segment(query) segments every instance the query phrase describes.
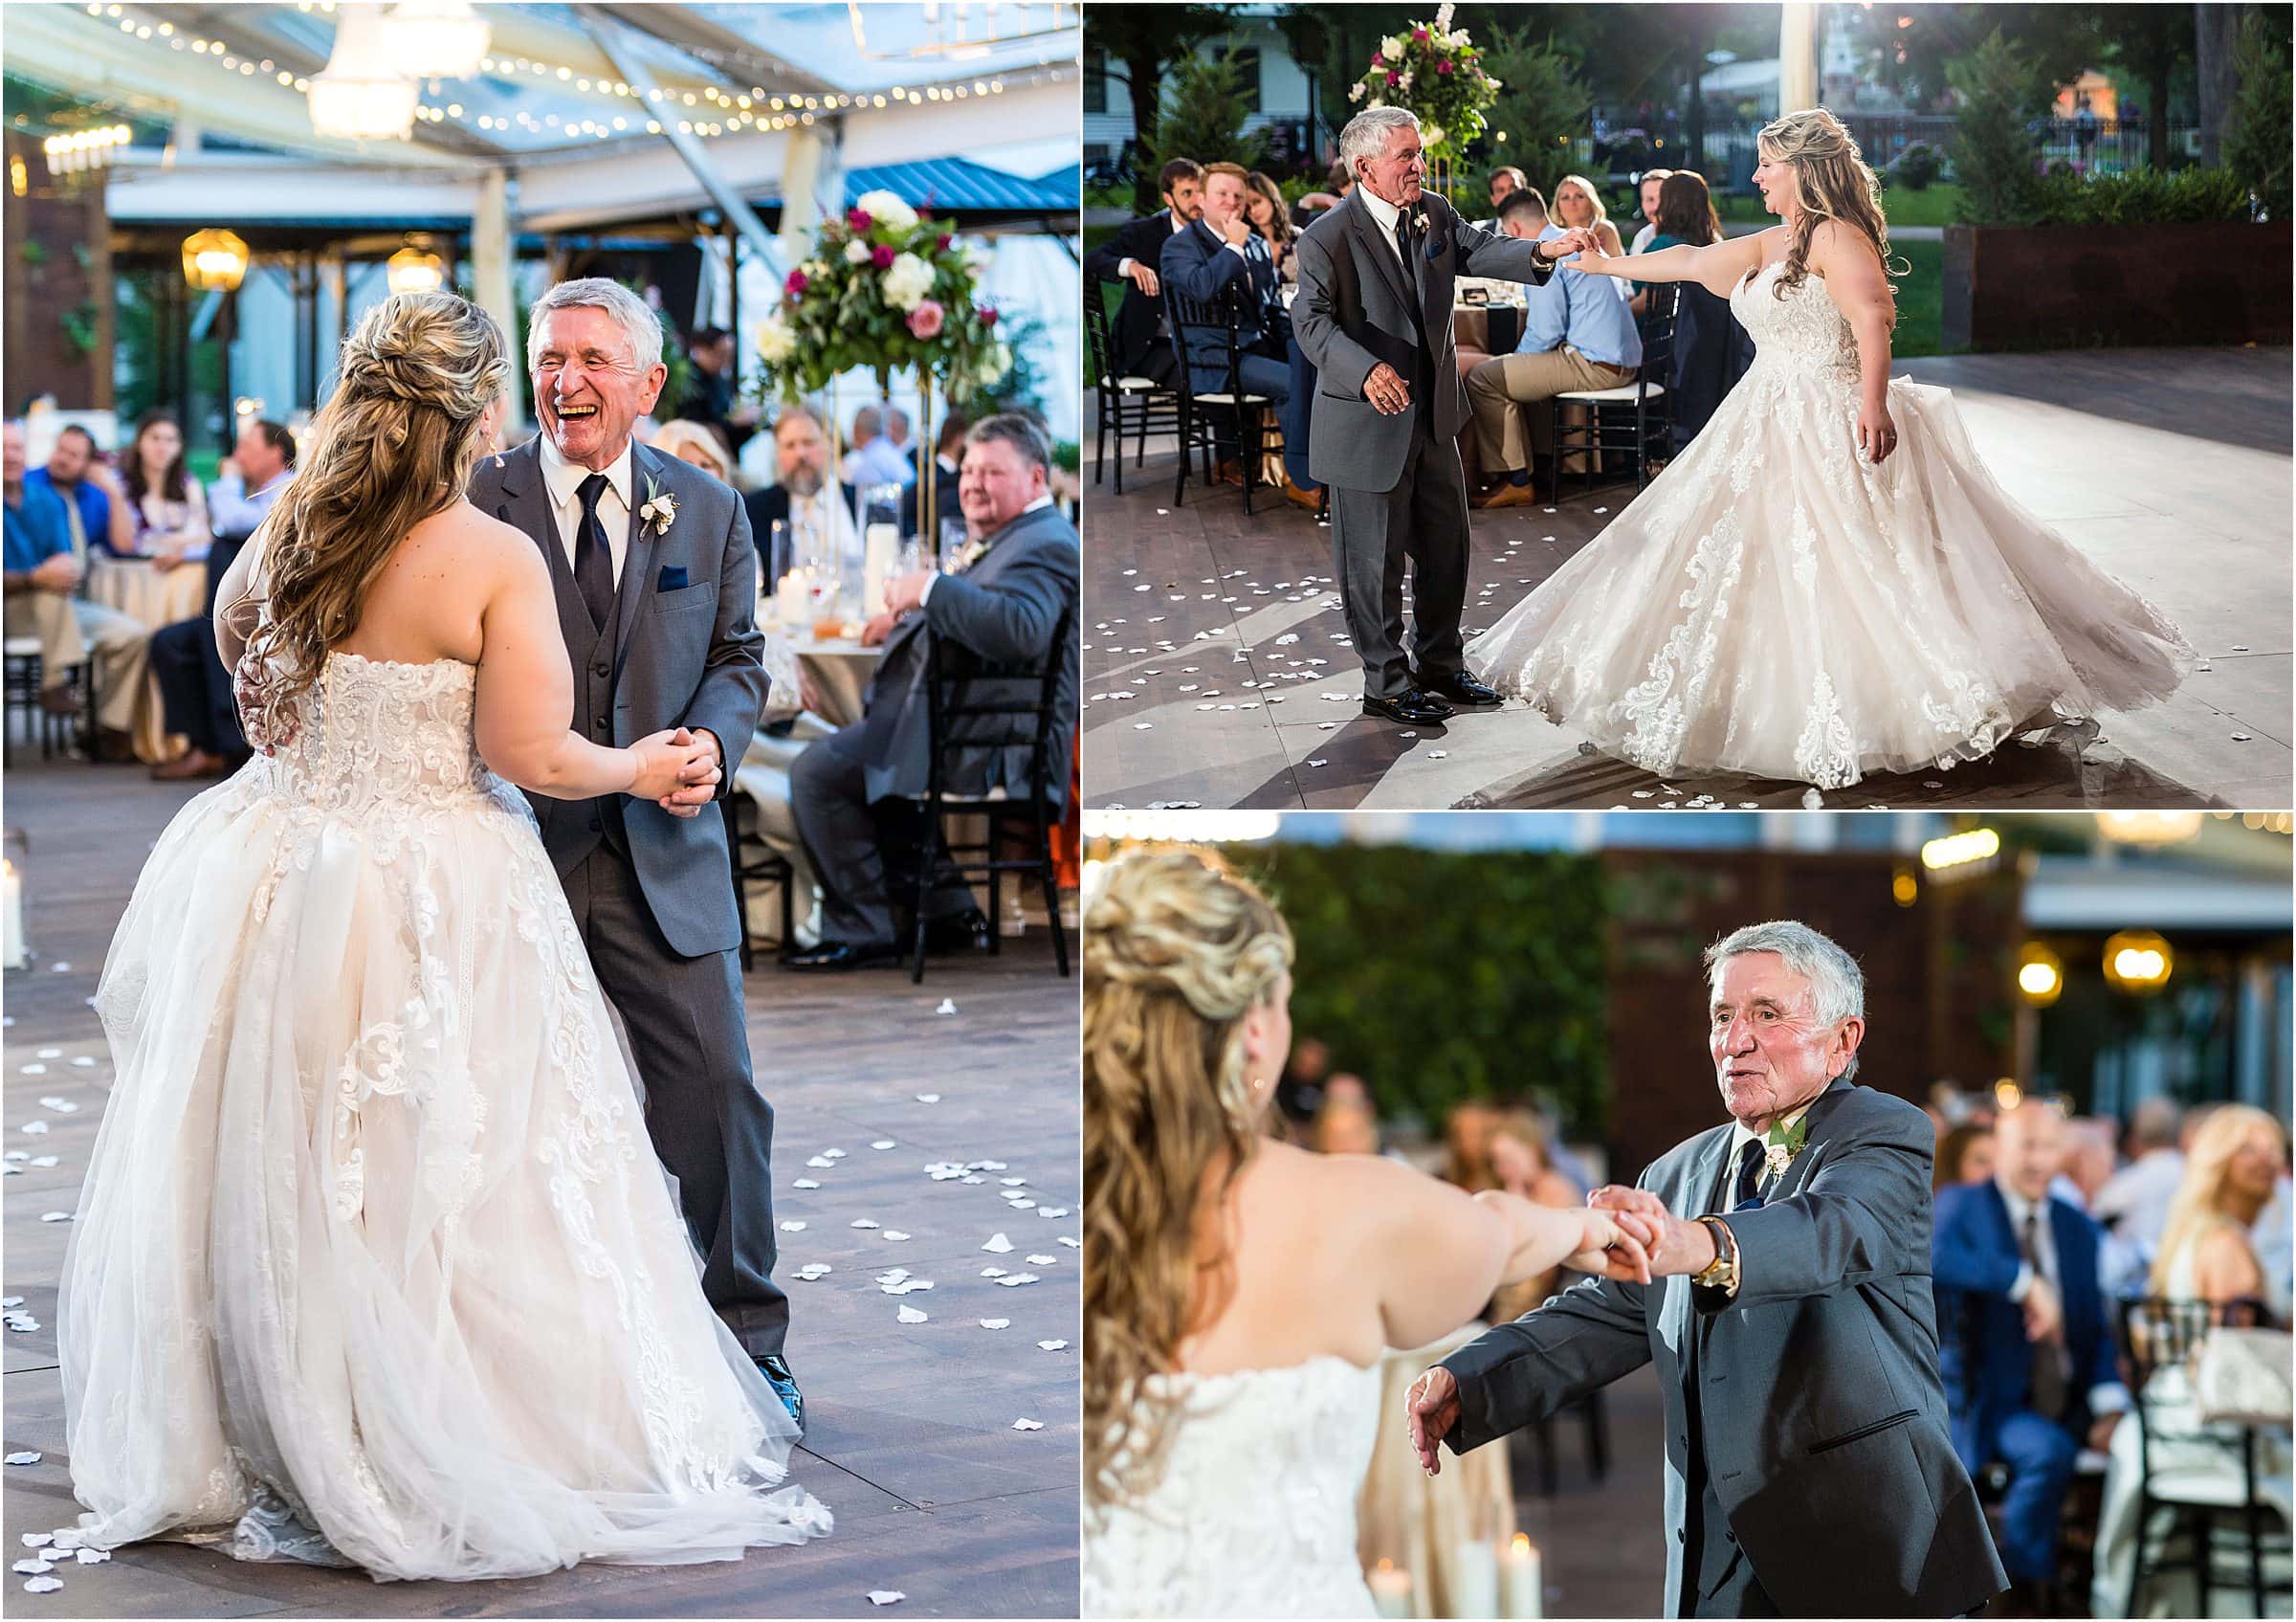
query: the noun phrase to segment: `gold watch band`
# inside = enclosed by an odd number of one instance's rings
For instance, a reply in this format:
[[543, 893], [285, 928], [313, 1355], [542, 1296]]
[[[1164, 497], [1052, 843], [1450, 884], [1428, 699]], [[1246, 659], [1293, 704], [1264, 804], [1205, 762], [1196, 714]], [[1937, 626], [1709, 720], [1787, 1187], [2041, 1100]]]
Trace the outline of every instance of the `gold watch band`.
[[1714, 1260], [1693, 1277], [1693, 1282], [1701, 1286], [1722, 1289], [1727, 1295], [1735, 1295], [1738, 1279], [1738, 1257], [1734, 1235], [1719, 1216], [1702, 1215], [1693, 1220], [1710, 1226], [1713, 1232], [1716, 1252]]

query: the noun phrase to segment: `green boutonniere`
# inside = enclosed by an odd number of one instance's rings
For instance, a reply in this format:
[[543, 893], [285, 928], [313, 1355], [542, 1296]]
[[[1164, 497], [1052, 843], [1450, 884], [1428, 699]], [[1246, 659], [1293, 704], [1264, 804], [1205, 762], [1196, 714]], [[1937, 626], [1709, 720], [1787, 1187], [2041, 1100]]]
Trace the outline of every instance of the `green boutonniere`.
[[1781, 1178], [1806, 1143], [1809, 1127], [1809, 1119], [1806, 1113], [1790, 1125], [1773, 1124], [1766, 1134], [1765, 1176], [1773, 1181]]

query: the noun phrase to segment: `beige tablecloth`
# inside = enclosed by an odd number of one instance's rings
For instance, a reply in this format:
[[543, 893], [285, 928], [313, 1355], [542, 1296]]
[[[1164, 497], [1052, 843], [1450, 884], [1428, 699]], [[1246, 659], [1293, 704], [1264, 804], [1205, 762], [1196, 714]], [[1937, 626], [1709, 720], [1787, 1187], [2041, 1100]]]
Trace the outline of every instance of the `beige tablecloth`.
[[[90, 556], [89, 600], [132, 617], [150, 631], [200, 614], [205, 603], [206, 565], [192, 560], [165, 572], [144, 559], [121, 559], [96, 552]], [[145, 690], [138, 704], [132, 741], [137, 759], [153, 765], [182, 754], [187, 741], [165, 732], [164, 708], [155, 675], [146, 678]]]
[[1406, 1433], [1404, 1400], [1413, 1382], [1428, 1367], [1483, 1331], [1478, 1322], [1431, 1345], [1409, 1351], [1389, 1351], [1381, 1359], [1378, 1439], [1358, 1504], [1359, 1559], [1368, 1573], [1383, 1559], [1411, 1573], [1414, 1615], [1426, 1618], [1456, 1615], [1454, 1569], [1461, 1544], [1471, 1540], [1496, 1548], [1516, 1530], [1507, 1447], [1490, 1444], [1462, 1456], [1445, 1455], [1441, 1474], [1429, 1478], [1421, 1468]]
[[865, 647], [856, 640], [849, 639], [826, 642], [799, 641], [795, 647], [800, 666], [820, 699], [814, 712], [839, 728], [852, 724], [863, 719], [865, 694], [883, 651], [882, 647]]

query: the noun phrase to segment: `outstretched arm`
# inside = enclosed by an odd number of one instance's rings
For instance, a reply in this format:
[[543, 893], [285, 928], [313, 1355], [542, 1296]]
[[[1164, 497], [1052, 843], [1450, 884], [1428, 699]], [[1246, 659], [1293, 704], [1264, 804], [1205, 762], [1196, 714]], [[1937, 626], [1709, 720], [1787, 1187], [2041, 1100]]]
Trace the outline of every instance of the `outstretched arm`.
[[1644, 282], [1695, 282], [1720, 297], [1727, 297], [1744, 277], [1761, 265], [1763, 233], [1703, 246], [1681, 244], [1638, 256], [1621, 256], [1595, 252], [1583, 253], [1564, 264], [1566, 269]]

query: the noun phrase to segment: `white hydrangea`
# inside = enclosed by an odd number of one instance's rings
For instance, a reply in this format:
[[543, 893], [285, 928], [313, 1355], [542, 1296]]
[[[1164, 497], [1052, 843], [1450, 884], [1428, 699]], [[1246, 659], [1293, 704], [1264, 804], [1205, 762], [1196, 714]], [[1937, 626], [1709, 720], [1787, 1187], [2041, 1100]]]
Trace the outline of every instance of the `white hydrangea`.
[[914, 309], [931, 289], [934, 279], [932, 268], [923, 259], [913, 254], [903, 253], [896, 256], [892, 266], [883, 273], [881, 286], [887, 303], [904, 312]]
[[1401, 35], [1383, 37], [1380, 43], [1380, 52], [1391, 65], [1401, 60], [1404, 54], [1404, 43]]
[[1441, 125], [1430, 122], [1423, 122], [1422, 128], [1423, 144], [1424, 147], [1432, 148], [1442, 144], [1446, 133]]
[[1452, 0], [1445, 0], [1439, 8], [1435, 19], [1435, 29], [1440, 32], [1448, 29], [1455, 10]]
[[1349, 94], [1350, 102], [1361, 100], [1366, 93], [1366, 87], [1363, 82], [1359, 81], [1351, 86]]
[[999, 382], [1010, 371], [1011, 354], [1009, 347], [1001, 341], [993, 344], [984, 351], [973, 369], [976, 387], [988, 388]]
[[889, 190], [879, 189], [864, 193], [851, 206], [869, 213], [877, 223], [904, 232], [917, 224], [918, 216], [907, 204]]
[[872, 256], [871, 246], [859, 238], [853, 238], [845, 243], [844, 257], [849, 264], [859, 265], [869, 262]]
[[762, 323], [759, 334], [759, 354], [768, 366], [779, 366], [792, 357], [797, 349], [796, 334], [776, 316]]
[[1411, 89], [1415, 74], [1407, 70], [1401, 74], [1397, 86], [1403, 91], [1407, 91]]

